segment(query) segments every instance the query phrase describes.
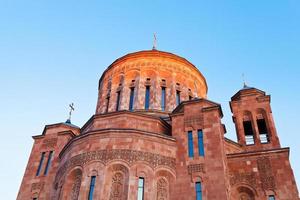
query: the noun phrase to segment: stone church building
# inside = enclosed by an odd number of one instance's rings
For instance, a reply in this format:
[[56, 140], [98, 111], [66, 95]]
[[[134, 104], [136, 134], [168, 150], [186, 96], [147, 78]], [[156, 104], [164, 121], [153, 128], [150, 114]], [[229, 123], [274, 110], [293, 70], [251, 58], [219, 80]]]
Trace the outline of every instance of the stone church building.
[[225, 125], [221, 121], [223, 114], [220, 104], [207, 99], [208, 87], [205, 78], [197, 68], [187, 60], [171, 53], [159, 51], [154, 49], [127, 54], [113, 62], [104, 72], [99, 81], [97, 105], [95, 114], [81, 127], [74, 126], [70, 120], [64, 123], [46, 125], [42, 133], [33, 137], [34, 143], [20, 188], [17, 199], [22, 200], [158, 200], [300, 200], [293, 172], [289, 160], [289, 147], [281, 147], [272, 115], [270, 96], [260, 89], [246, 86], [233, 95], [229, 103], [232, 113], [233, 122], [236, 128], [237, 142], [225, 137], [226, 131]]

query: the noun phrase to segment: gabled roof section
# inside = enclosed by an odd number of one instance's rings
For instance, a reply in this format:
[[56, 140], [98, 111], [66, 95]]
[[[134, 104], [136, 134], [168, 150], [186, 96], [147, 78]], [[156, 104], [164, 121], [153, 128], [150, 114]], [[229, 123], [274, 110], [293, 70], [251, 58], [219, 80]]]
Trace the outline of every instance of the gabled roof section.
[[60, 126], [71, 129], [70, 131], [74, 132], [71, 130], [80, 130], [80, 127], [77, 126], [73, 124], [67, 123], [61, 122], [63, 123], [50, 124], [45, 126], [41, 135], [39, 135], [33, 136], [33, 138], [42, 136], [46, 136], [45, 135], [47, 131], [48, 130], [54, 128], [60, 127]]
[[247, 96], [258, 95], [265, 96], [266, 94], [265, 92], [259, 89], [252, 87], [245, 86], [240, 90], [237, 93], [231, 97], [231, 101], [236, 101], [241, 99], [241, 97]]
[[183, 113], [184, 112], [183, 107], [184, 109], [184, 105], [188, 104], [197, 103], [205, 103], [206, 105], [207, 106], [203, 107], [203, 111], [206, 111], [214, 109], [218, 109], [220, 113], [220, 116], [223, 117], [223, 113], [221, 107], [221, 105], [217, 103], [204, 98], [194, 98], [196, 99], [181, 102], [173, 111], [170, 115], [181, 113]]

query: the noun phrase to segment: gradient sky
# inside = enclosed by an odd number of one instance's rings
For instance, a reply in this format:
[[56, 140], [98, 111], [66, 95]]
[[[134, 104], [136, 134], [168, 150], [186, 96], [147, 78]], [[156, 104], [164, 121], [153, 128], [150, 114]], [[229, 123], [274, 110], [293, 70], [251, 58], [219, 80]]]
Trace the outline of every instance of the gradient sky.
[[300, 70], [300, 0], [288, 1], [261, 0], [243, 1], [230, 0], [218, 1], [129, 1], [54, 1], [30, 1], [0, 0], [0, 87], [1, 91], [0, 106], [0, 151], [2, 156], [0, 168], [0, 189], [1, 199], [15, 199], [23, 176], [33, 143], [31, 136], [41, 134], [45, 125], [65, 121], [68, 115], [68, 104], [73, 101], [76, 107], [72, 122], [80, 127], [94, 114], [96, 105], [98, 81], [105, 68], [119, 57], [131, 52], [152, 48], [153, 32], [157, 33], [159, 50], [171, 52], [184, 57], [196, 65], [206, 78], [209, 88], [208, 99], [221, 103], [224, 114], [223, 122], [227, 128], [227, 137], [235, 139], [235, 131], [228, 103], [230, 99], [242, 86], [242, 73], [245, 73], [247, 83], [271, 94], [273, 112], [279, 137], [283, 147], [291, 147], [290, 159], [299, 186], [300, 184], [300, 138], [299, 134], [300, 92], [299, 80]]

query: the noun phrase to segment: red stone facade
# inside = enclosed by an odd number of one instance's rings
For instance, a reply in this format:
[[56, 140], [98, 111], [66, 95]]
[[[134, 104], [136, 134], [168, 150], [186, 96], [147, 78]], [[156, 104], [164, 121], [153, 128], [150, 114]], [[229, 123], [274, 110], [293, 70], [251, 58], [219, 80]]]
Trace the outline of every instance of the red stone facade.
[[[207, 99], [207, 87], [206, 80], [196, 67], [185, 59], [170, 53], [152, 50], [132, 53], [118, 59], [110, 65], [100, 78], [96, 113], [80, 128], [70, 123], [60, 123], [46, 126], [42, 134], [34, 137], [34, 143], [17, 199], [22, 200], [37, 199], [41, 200], [90, 199], [113, 200], [133, 200], [137, 199], [154, 200], [191, 200], [199, 198], [206, 200], [265, 200], [269, 199], [284, 200], [299, 200], [298, 192], [293, 173], [289, 160], [289, 148], [281, 148], [272, 115], [270, 97], [260, 90], [246, 86], [233, 96], [230, 103], [239, 142], [231, 141], [224, 136], [226, 130], [221, 121], [223, 115], [220, 105]], [[138, 185], [140, 180], [144, 181], [142, 187]]]

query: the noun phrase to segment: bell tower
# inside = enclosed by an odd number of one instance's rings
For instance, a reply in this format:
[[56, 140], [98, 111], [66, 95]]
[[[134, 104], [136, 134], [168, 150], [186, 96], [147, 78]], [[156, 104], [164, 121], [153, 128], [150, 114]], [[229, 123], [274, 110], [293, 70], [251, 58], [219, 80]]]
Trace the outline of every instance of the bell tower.
[[280, 143], [277, 134], [270, 104], [270, 95], [266, 95], [264, 91], [251, 87], [244, 85], [243, 89], [239, 90], [231, 99], [230, 103], [230, 107], [233, 114], [233, 122], [235, 123], [238, 141], [246, 150], [258, 150], [280, 148]]

